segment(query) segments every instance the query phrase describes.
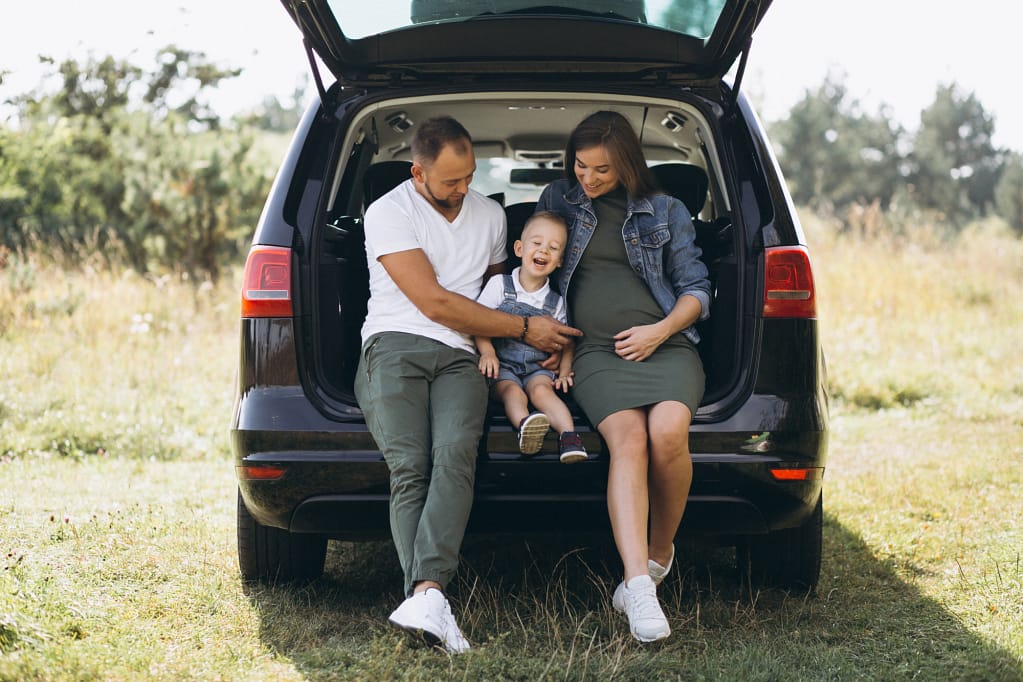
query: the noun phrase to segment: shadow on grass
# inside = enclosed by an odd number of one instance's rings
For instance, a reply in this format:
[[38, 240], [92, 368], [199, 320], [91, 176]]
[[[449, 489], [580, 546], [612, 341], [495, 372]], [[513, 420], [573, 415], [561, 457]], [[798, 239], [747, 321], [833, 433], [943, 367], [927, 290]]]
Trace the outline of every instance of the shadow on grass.
[[810, 597], [777, 591], [751, 592], [736, 572], [733, 550], [693, 546], [679, 552], [687, 557], [658, 591], [674, 632], [663, 644], [641, 646], [631, 640], [624, 617], [610, 609], [610, 595], [622, 571], [612, 543], [604, 536], [562, 537], [469, 536], [463, 548], [463, 566], [449, 593], [457, 618], [475, 648], [470, 654], [454, 658], [411, 644], [385, 624], [388, 613], [401, 601], [401, 575], [391, 543], [331, 543], [325, 577], [305, 587], [250, 588], [249, 595], [259, 612], [262, 640], [310, 679], [464, 677], [470, 679], [599, 679], [700, 678], [756, 680], [801, 679], [931, 679], [1020, 680], [1023, 670], [1015, 656], [969, 631], [953, 614], [900, 578], [892, 567], [874, 557], [862, 540], [826, 516], [824, 561], [818, 595]]

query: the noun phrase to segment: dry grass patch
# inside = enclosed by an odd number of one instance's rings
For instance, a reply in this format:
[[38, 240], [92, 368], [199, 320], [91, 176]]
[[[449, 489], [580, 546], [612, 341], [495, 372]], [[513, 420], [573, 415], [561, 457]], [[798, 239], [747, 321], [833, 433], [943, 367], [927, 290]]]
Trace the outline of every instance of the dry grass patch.
[[245, 587], [238, 578], [234, 533], [235, 488], [226, 441], [238, 340], [236, 280], [204, 286], [95, 268], [73, 273], [39, 260], [9, 259], [0, 273], [0, 635], [0, 680], [644, 679], [946, 679], [1017, 680], [1023, 678], [1023, 600], [1019, 511], [1023, 506], [1023, 365], [1017, 360], [1023, 338], [1023, 243], [991, 224], [975, 226], [954, 243], [928, 232], [866, 238], [839, 234], [824, 222], [806, 219], [815, 268], [832, 396], [831, 454], [825, 487], [825, 542], [821, 584], [816, 598], [776, 592], [750, 593], [734, 572], [731, 550], [690, 546], [662, 593], [674, 633], [660, 646], [639, 646], [608, 602], [621, 569], [607, 538], [471, 538], [465, 545], [463, 569], [450, 591], [455, 610], [475, 650], [459, 658], [412, 646], [384, 623], [399, 598], [400, 571], [389, 543], [331, 544], [325, 577], [305, 587]]

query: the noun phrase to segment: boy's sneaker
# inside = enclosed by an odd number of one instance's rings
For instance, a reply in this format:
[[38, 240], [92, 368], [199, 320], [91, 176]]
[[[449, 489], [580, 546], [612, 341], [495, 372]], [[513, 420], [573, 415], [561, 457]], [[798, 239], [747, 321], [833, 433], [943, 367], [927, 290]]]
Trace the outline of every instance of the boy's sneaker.
[[540, 412], [533, 412], [523, 419], [518, 428], [518, 439], [520, 452], [525, 455], [532, 455], [537, 453], [541, 448], [549, 428], [549, 421], [546, 415]]
[[560, 461], [563, 463], [573, 463], [585, 460], [588, 455], [583, 444], [581, 436], [576, 432], [565, 431], [559, 438], [559, 443]]
[[659, 585], [669, 573], [672, 567], [675, 556], [675, 548], [672, 544], [671, 553], [667, 565], [663, 566], [652, 559], [648, 559], [648, 573], [656, 585]]
[[391, 613], [388, 619], [390, 623], [422, 639], [431, 646], [442, 646], [450, 653], [456, 654], [468, 651], [470, 646], [458, 627], [446, 598], [440, 590], [431, 588], [415, 594], [408, 598]]
[[658, 601], [656, 593], [656, 586], [649, 575], [641, 575], [633, 578], [627, 583], [623, 582], [619, 584], [614, 593], [612, 602], [615, 609], [627, 615], [632, 635], [640, 642], [653, 642], [667, 637], [670, 633], [670, 627]]

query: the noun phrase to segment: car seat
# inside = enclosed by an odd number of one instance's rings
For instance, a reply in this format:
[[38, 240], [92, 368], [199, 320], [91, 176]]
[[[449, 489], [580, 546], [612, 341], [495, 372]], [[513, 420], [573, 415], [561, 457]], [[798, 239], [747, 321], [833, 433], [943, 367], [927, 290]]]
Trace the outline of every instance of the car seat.
[[366, 170], [363, 181], [363, 190], [364, 206], [367, 207], [374, 201], [411, 177], [412, 162], [401, 160], [387, 160], [370, 165]]

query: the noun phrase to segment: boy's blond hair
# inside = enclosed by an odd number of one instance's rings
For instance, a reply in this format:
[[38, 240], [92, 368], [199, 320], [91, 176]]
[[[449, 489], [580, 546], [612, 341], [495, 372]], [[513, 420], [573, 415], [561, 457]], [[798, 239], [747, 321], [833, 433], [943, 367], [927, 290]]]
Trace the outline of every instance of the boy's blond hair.
[[563, 217], [558, 214], [551, 211], [541, 211], [530, 216], [526, 221], [523, 227], [519, 238], [520, 240], [524, 238], [530, 225], [536, 221], [544, 219], [548, 220], [557, 224], [563, 228], [567, 238], [568, 229], [567, 224]]

